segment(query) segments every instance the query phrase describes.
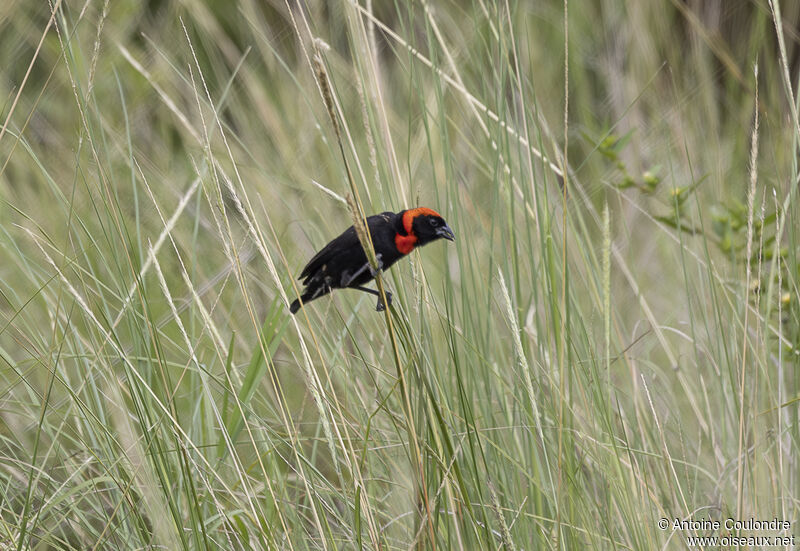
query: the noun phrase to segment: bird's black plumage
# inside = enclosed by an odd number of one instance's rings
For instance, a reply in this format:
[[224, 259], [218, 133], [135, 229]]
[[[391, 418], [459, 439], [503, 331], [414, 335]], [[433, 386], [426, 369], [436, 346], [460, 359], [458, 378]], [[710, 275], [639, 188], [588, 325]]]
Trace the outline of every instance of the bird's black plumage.
[[[299, 277], [305, 288], [300, 298], [292, 302], [289, 310], [295, 314], [301, 306], [338, 288], [351, 288], [378, 295], [377, 291], [362, 286], [375, 278], [353, 225], [340, 235], [331, 241], [308, 262]], [[395, 213], [387, 212], [367, 217], [366, 221], [380, 268], [386, 270], [417, 247], [440, 238], [454, 240], [453, 232], [439, 214], [428, 208], [416, 208]], [[391, 304], [391, 294], [387, 292], [387, 300]], [[383, 309], [380, 301], [377, 309]]]

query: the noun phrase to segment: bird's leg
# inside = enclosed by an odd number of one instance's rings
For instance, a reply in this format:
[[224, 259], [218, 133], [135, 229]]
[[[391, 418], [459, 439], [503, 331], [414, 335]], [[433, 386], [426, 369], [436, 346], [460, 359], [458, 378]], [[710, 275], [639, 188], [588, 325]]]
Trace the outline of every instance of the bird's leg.
[[[367, 262], [351, 276], [349, 276], [343, 286], [346, 287], [356, 289], [377, 296], [378, 300], [376, 307], [376, 311], [383, 311], [386, 307], [381, 299], [380, 293], [378, 291], [361, 286], [352, 286], [349, 284], [357, 279], [365, 270], [369, 269], [371, 275], [374, 279], [383, 268], [382, 257], [380, 253], [376, 255], [377, 266], [377, 270], [373, 268], [369, 262]], [[385, 291], [387, 305], [391, 307], [392, 299], [392, 295], [390, 291]]]
[[383, 267], [382, 258], [382, 254], [377, 252], [376, 259], [377, 269], [373, 269], [371, 265], [367, 262], [367, 266], [369, 266], [370, 272], [373, 278], [377, 277], [378, 272], [382, 271]]
[[376, 255], [377, 265], [377, 270], [373, 269], [369, 262], [367, 262], [353, 274], [348, 276], [346, 280], [343, 279], [343, 287], [350, 287], [350, 283], [356, 280], [357, 277], [361, 275], [364, 271], [369, 270], [372, 277], [375, 278], [378, 272], [382, 271], [383, 265], [381, 258], [382, 256], [380, 253]]
[[[376, 306], [376, 311], [380, 312], [385, 310], [387, 306], [391, 306], [392, 300], [392, 294], [388, 290], [384, 290], [385, 295], [387, 304], [385, 305], [382, 300], [379, 292], [374, 293], [379, 297]], [[382, 254], [377, 252], [376, 257], [376, 261], [377, 269], [373, 269], [370, 264], [370, 272], [373, 278], [376, 278], [379, 272], [383, 270]]]
[[378, 271], [382, 270], [383, 264], [381, 260], [381, 254], [376, 255], [378, 270], [374, 270], [368, 261], [360, 268], [353, 274], [348, 277], [343, 283], [343, 287], [350, 287], [350, 283], [356, 280], [357, 277], [361, 275], [364, 271], [369, 270], [373, 278], [376, 277]]
[[[383, 311], [386, 307], [381, 300], [380, 293], [376, 290], [361, 286], [355, 286], [350, 288], [359, 290], [374, 295], [378, 297], [378, 301], [376, 307], [376, 311]], [[392, 302], [392, 293], [388, 291], [385, 291], [386, 299], [388, 306], [391, 306]]]

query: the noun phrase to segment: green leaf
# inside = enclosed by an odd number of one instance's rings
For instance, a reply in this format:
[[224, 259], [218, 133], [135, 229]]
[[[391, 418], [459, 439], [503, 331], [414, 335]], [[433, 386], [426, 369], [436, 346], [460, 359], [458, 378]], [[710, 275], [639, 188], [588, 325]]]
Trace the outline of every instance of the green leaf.
[[[260, 330], [260, 345], [256, 346], [247, 369], [242, 385], [237, 395], [237, 400], [240, 405], [234, 408], [226, 425], [231, 441], [235, 442], [243, 426], [242, 411], [246, 412], [257, 387], [267, 372], [269, 363], [264, 355], [264, 350], [270, 359], [279, 345], [288, 326], [289, 319], [284, 313], [284, 307], [277, 296], [268, 307], [266, 318]], [[220, 445], [225, 443], [221, 440]]]

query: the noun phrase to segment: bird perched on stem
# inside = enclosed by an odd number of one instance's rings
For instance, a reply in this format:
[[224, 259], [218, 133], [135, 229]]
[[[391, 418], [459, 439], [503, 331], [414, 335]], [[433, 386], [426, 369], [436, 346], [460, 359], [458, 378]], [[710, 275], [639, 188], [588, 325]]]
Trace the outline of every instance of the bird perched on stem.
[[[310, 260], [299, 277], [305, 288], [299, 299], [293, 301], [289, 310], [294, 315], [300, 307], [338, 288], [351, 288], [379, 296], [376, 310], [381, 311], [385, 308], [377, 291], [363, 286], [376, 276], [368, 261], [355, 229], [352, 225], [340, 235], [331, 241]], [[441, 215], [429, 208], [421, 207], [395, 213], [387, 212], [367, 217], [366, 221], [376, 255], [379, 270], [385, 270], [416, 248], [441, 238], [454, 242], [454, 234]], [[386, 291], [387, 302], [391, 305], [392, 295]]]

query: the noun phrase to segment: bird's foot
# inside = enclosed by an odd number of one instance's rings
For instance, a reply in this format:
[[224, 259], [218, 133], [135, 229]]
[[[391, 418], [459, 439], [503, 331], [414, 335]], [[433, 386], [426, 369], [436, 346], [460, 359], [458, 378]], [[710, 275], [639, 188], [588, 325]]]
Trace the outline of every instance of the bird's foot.
[[[376, 307], [376, 311], [380, 312], [385, 310], [387, 308], [386, 307], [380, 297], [379, 298]], [[391, 306], [392, 302], [392, 293], [388, 291], [385, 291], [386, 300], [389, 307]]]
[[377, 269], [373, 268], [370, 264], [368, 264], [372, 277], [375, 278], [379, 272], [383, 271], [382, 254], [378, 253], [376, 256]]

